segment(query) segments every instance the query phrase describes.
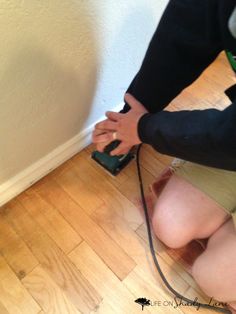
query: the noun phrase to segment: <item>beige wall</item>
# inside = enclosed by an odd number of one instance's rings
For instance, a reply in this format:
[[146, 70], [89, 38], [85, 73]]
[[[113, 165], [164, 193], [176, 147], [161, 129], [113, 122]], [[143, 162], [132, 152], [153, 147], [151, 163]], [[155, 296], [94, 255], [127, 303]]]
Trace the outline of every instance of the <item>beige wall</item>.
[[161, 15], [167, 0], [24, 0], [1, 0], [0, 7], [0, 39], [1, 45], [0, 74], [0, 186], [7, 182], [58, 147], [72, 138], [101, 118], [105, 110], [113, 108], [122, 101], [124, 92], [140, 64], [148, 43]]

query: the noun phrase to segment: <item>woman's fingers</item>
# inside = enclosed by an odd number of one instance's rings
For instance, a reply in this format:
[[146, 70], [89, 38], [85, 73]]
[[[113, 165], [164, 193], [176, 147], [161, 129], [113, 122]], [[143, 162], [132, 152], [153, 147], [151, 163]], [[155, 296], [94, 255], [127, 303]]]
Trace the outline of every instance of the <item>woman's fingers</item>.
[[122, 118], [124, 116], [122, 115], [124, 114], [115, 112], [109, 111], [108, 112], [107, 110], [106, 115], [110, 120], [116, 121]]
[[112, 133], [114, 132], [106, 132], [106, 133], [94, 136], [93, 138], [93, 142], [96, 143], [100, 143], [110, 141], [110, 143], [113, 139], [113, 135]]
[[107, 131], [105, 130], [98, 129], [94, 129], [92, 133], [93, 136], [95, 136], [107, 133]]
[[103, 152], [105, 147], [111, 142], [109, 141], [106, 142], [98, 143], [96, 146], [97, 151], [102, 152]]
[[129, 152], [131, 148], [132, 147], [128, 146], [122, 142], [121, 142], [119, 146], [115, 149], [111, 151], [110, 155], [112, 156], [125, 154]]
[[[105, 135], [106, 135], [107, 132], [106, 131], [98, 130], [94, 130], [92, 133], [92, 141], [93, 143], [97, 143], [100, 136]], [[98, 132], [99, 131], [101, 132]]]
[[130, 105], [131, 109], [134, 109], [136, 111], [147, 112], [147, 110], [143, 105], [142, 103], [138, 101], [135, 97], [128, 93], [126, 93], [124, 98], [126, 102]]
[[112, 121], [108, 119], [106, 120], [105, 120], [96, 124], [95, 127], [95, 129], [104, 130], [113, 130], [115, 131], [117, 129], [118, 123], [114, 121]]

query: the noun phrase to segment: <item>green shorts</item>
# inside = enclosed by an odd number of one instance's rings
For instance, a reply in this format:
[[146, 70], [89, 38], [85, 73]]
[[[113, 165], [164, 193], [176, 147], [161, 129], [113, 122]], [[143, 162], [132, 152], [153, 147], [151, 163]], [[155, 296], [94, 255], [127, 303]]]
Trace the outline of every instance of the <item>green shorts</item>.
[[178, 159], [175, 159], [172, 163], [171, 167], [175, 174], [185, 179], [189, 182], [194, 186], [203, 192], [218, 203], [228, 214], [232, 215], [233, 220], [236, 228], [236, 171], [230, 171], [203, 166], [198, 164]]

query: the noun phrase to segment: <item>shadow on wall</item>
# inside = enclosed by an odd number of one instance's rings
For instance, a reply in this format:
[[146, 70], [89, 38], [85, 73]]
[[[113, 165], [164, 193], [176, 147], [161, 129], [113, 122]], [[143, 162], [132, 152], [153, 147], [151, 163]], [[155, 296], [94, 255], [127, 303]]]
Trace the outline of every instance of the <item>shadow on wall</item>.
[[[94, 35], [94, 29], [95, 25], [91, 25], [91, 17], [89, 17], [89, 6], [83, 2], [73, 2], [67, 7], [68, 1], [53, 1], [43, 10], [35, 9], [36, 4], [24, 4], [14, 12], [6, 12], [4, 24], [14, 36], [9, 33], [10, 38], [2, 38], [7, 43], [4, 52], [7, 57], [6, 62], [0, 61], [0, 92], [1, 96], [0, 115], [0, 147], [2, 147], [0, 154], [0, 184], [12, 177], [22, 170], [77, 134], [82, 130], [90, 111], [96, 87], [97, 71], [96, 41]], [[26, 8], [31, 14], [23, 14]]]
[[[100, 84], [106, 86], [106, 93], [100, 101], [101, 105], [103, 102], [110, 104], [111, 108], [123, 101], [124, 94], [140, 67], [149, 43], [156, 28], [158, 21], [155, 17], [152, 10], [149, 5], [138, 5], [140, 6], [131, 7], [129, 13], [122, 17], [123, 21], [119, 30], [109, 49], [109, 58], [105, 59], [104, 69]], [[108, 109], [106, 105], [106, 111]]]

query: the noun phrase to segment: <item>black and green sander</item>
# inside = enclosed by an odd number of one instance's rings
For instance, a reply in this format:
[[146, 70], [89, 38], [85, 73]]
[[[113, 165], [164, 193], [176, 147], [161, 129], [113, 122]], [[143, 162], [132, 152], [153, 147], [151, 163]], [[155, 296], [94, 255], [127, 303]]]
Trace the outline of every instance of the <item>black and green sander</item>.
[[110, 153], [113, 150], [120, 144], [120, 140], [115, 140], [109, 144], [104, 148], [104, 152], [94, 151], [91, 156], [96, 162], [104, 168], [110, 173], [115, 176], [116, 175], [135, 157], [135, 153], [132, 150], [126, 154], [114, 156], [111, 156]]

